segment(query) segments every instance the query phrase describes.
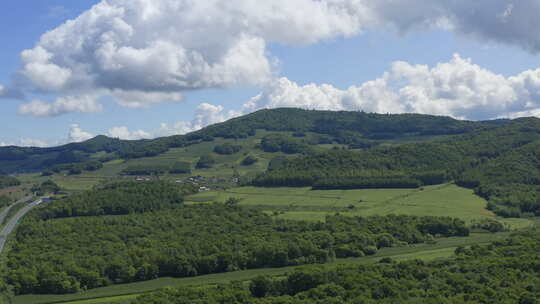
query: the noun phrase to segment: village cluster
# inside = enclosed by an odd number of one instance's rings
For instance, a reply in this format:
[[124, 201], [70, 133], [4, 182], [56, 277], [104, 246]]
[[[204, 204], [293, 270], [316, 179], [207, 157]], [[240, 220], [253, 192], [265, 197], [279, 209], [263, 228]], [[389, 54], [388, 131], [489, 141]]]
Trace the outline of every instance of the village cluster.
[[[200, 191], [210, 191], [214, 189], [209, 185], [216, 185], [229, 183], [238, 184], [240, 179], [237, 177], [233, 177], [229, 179], [224, 178], [212, 177], [210, 178], [198, 175], [175, 180], [175, 183], [182, 184], [191, 184], [198, 187]], [[159, 176], [137, 176], [134, 181], [141, 182], [146, 182], [150, 181], [159, 180]]]

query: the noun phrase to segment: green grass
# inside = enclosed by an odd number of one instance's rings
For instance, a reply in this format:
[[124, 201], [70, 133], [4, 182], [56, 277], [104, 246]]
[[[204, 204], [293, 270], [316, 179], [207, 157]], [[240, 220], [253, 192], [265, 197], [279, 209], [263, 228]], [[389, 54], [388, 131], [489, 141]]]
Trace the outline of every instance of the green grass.
[[[468, 222], [483, 218], [495, 218], [494, 214], [486, 209], [487, 202], [474, 194], [472, 190], [459, 187], [452, 184], [446, 184], [415, 189], [376, 189], [354, 190], [310, 190], [310, 188], [270, 188], [248, 187], [235, 188], [224, 191], [211, 191], [199, 193], [187, 198], [187, 204], [211, 202], [223, 202], [232, 197], [241, 199], [240, 205], [261, 209], [268, 213], [284, 219], [322, 221], [329, 214], [339, 213], [354, 216], [364, 216], [398, 214], [424, 216], [441, 215], [460, 218]], [[533, 223], [526, 219], [497, 219], [517, 229], [529, 226]]]
[[[143, 293], [165, 287], [199, 286], [203, 287], [235, 281], [246, 281], [260, 275], [281, 276], [298, 268], [310, 266], [293, 266], [291, 267], [246, 270], [226, 273], [206, 275], [190, 278], [161, 278], [155, 280], [100, 288], [81, 293], [69, 295], [27, 295], [15, 297], [14, 304], [34, 304], [65, 303], [74, 304], [123, 303]], [[329, 266], [369, 264], [378, 262], [381, 258], [390, 257], [396, 261], [415, 259], [421, 259], [427, 261], [439, 258], [445, 258], [450, 257], [458, 246], [469, 246], [475, 244], [482, 244], [506, 238], [510, 233], [487, 234], [473, 234], [468, 237], [456, 237], [440, 239], [436, 244], [420, 244], [403, 247], [387, 248], [380, 250], [376, 255], [361, 258], [339, 259], [331, 263], [325, 264]]]

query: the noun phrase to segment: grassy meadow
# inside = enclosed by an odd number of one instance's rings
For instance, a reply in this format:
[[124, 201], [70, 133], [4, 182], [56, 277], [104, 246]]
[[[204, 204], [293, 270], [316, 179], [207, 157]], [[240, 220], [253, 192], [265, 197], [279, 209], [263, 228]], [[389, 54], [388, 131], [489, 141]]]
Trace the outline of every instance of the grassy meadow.
[[[223, 191], [212, 191], [202, 192], [187, 198], [187, 204], [218, 202], [223, 202], [230, 198], [240, 199], [239, 205], [262, 209], [266, 212], [280, 218], [313, 221], [324, 220], [326, 215], [338, 213], [354, 216], [366, 216], [396, 214], [426, 216], [441, 215], [460, 218], [468, 222], [484, 218], [495, 218], [494, 214], [486, 209], [487, 202], [474, 194], [472, 190], [459, 187], [453, 184], [440, 185], [423, 187], [418, 189], [376, 189], [354, 190], [312, 190], [308, 188], [272, 188], [246, 187], [234, 188]], [[528, 226], [533, 222], [526, 219], [499, 219], [514, 228], [522, 228]]]

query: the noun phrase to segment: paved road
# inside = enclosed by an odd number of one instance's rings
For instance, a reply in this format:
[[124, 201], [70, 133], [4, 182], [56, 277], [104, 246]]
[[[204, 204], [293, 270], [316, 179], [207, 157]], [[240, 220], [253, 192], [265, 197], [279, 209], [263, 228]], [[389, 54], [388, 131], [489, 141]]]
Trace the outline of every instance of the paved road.
[[27, 201], [31, 199], [33, 197], [29, 196], [26, 196], [28, 197], [25, 197], [12, 204], [3, 211], [0, 214], [0, 227], [1, 227], [4, 220], [8, 214], [11, 209], [16, 205]]
[[42, 203], [42, 199], [39, 199], [35, 201], [28, 204], [27, 204], [22, 208], [11, 218], [9, 220], [5, 226], [4, 226], [0, 232], [0, 254], [1, 254], [4, 248], [5, 243], [8, 236], [15, 228], [19, 221], [33, 208]]

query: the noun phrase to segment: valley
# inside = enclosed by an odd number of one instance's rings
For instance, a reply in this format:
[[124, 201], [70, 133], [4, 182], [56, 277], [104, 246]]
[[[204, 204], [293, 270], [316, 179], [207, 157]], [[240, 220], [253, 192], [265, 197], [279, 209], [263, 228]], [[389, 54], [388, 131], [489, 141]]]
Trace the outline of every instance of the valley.
[[[191, 134], [147, 141], [127, 141], [98, 137], [82, 143], [40, 150], [36, 149], [0, 148], [0, 162], [15, 168], [22, 158], [34, 159], [28, 172], [12, 172], [4, 177], [6, 196], [3, 210], [5, 229], [13, 230], [1, 259], [6, 286], [1, 286], [16, 303], [87, 303], [145, 303], [143, 299], [161, 296], [179, 286], [188, 290], [204, 290], [205, 296], [214, 297], [220, 288], [233, 288], [234, 292], [246, 291], [261, 278], [278, 285], [299, 273], [315, 271], [339, 271], [365, 265], [368, 272], [377, 272], [380, 264], [409, 265], [422, 262], [428, 268], [441, 263], [463, 263], [458, 256], [464, 252], [504, 245], [508, 238], [534, 239], [538, 229], [540, 160], [536, 147], [540, 142], [540, 121], [535, 119], [508, 121], [467, 122], [438, 117], [409, 115], [393, 116], [345, 112], [341, 113], [280, 109], [266, 110], [203, 129]], [[29, 200], [34, 195], [53, 198], [45, 204], [24, 205], [13, 201], [24, 196]], [[283, 296], [291, 292], [276, 287], [275, 295]], [[523, 262], [533, 258], [525, 247]]]

